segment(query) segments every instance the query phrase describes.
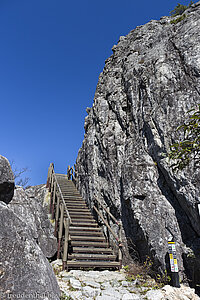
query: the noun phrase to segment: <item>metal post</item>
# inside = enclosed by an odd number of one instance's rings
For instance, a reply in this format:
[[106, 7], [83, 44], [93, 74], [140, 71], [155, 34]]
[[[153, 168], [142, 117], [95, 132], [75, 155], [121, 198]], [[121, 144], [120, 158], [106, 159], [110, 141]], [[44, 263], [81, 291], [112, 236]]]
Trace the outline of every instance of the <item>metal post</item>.
[[169, 256], [170, 260], [171, 276], [172, 281], [172, 286], [179, 288], [180, 288], [180, 284], [179, 277], [178, 268], [176, 252], [175, 243], [172, 239], [172, 241], [168, 241]]

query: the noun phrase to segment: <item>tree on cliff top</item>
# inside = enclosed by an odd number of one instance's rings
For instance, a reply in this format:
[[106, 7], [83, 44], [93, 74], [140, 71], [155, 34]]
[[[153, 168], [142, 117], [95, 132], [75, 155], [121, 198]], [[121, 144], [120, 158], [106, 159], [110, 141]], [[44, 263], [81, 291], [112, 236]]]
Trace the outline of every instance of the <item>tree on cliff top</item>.
[[195, 3], [193, 2], [192, 0], [188, 6], [187, 5], [183, 5], [179, 3], [177, 5], [170, 13], [171, 16], [175, 17], [175, 16], [183, 14], [184, 11], [193, 4]]
[[196, 167], [200, 167], [200, 104], [199, 104], [197, 109], [193, 109], [189, 111], [188, 112], [189, 115], [184, 123], [177, 128], [177, 131], [182, 131], [181, 137], [179, 139], [176, 143], [172, 144], [170, 148], [171, 148], [170, 152], [168, 153], [168, 157], [172, 160], [174, 160], [174, 162], [171, 166], [173, 170], [181, 170], [187, 166], [188, 166], [191, 161], [193, 161]]
[[24, 177], [24, 173], [25, 173], [29, 171], [29, 168], [27, 167], [19, 169], [16, 167], [15, 162], [13, 159], [11, 162], [10, 160], [10, 164], [14, 175], [15, 184], [24, 187], [22, 188], [27, 188], [28, 182], [29, 184], [30, 178], [25, 176]]

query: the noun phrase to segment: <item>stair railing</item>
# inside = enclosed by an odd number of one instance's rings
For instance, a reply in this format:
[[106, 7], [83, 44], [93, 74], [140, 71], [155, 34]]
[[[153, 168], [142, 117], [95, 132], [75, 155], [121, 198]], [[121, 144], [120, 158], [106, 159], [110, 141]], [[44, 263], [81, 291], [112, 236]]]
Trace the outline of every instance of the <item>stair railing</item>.
[[[118, 259], [120, 263], [120, 270], [122, 267], [122, 222], [117, 220], [110, 212], [110, 209], [108, 208], [104, 205], [95, 197], [95, 199], [97, 202], [104, 210], [107, 214], [107, 222], [105, 219], [102, 214], [96, 206], [94, 204], [93, 208], [106, 226], [108, 230], [108, 232], [112, 232], [111, 233], [114, 239], [112, 240], [114, 241], [118, 251]], [[68, 180], [72, 180], [72, 181], [76, 187], [77, 185], [77, 174], [73, 167], [68, 166], [67, 173]], [[114, 222], [114, 223], [118, 225], [118, 235], [115, 233], [109, 224], [109, 219], [111, 218]], [[109, 239], [108, 242], [110, 243]], [[109, 233], [108, 235], [109, 238]]]
[[[72, 222], [65, 202], [62, 193], [60, 186], [59, 187], [58, 181], [56, 175], [54, 171], [54, 166], [52, 162], [48, 170], [47, 185], [46, 185], [49, 190], [50, 194], [50, 208], [51, 219], [56, 221], [55, 222], [55, 226], [54, 235], [57, 237], [58, 241], [57, 256], [58, 260], [60, 258], [61, 246], [63, 247], [63, 253], [62, 257], [63, 265], [63, 270], [65, 269], [67, 264], [68, 250], [68, 245], [71, 240], [69, 232], [69, 227]], [[64, 240], [63, 237], [63, 228], [65, 229], [64, 232]], [[66, 212], [67, 216], [67, 217], [64, 216], [64, 212]]]
[[[120, 263], [120, 270], [122, 266], [122, 225], [121, 221], [117, 221], [117, 219], [110, 213], [110, 209], [108, 208], [103, 204], [99, 200], [95, 195], [95, 201], [98, 203], [96, 207], [94, 204], [93, 208], [106, 226], [109, 232], [111, 232], [112, 235], [114, 239], [116, 245], [118, 249], [118, 259]], [[114, 231], [109, 224], [109, 218], [111, 218], [114, 222], [114, 223], [118, 225], [118, 230], [119, 234], [117, 235]], [[107, 214], [107, 222], [105, 219], [103, 215], [99, 210], [98, 208], [99, 204]]]

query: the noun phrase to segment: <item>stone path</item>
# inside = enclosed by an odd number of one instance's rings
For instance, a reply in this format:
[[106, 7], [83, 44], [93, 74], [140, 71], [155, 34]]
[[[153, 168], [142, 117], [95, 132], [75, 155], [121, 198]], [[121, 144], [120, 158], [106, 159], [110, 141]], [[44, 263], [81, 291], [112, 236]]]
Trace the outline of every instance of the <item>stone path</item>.
[[196, 300], [200, 299], [194, 292], [194, 289], [182, 285], [180, 289], [171, 287], [172, 286], [167, 285], [162, 288], [156, 290], [140, 284], [137, 279], [131, 282], [126, 279], [126, 274], [124, 270], [118, 271], [89, 271], [71, 270], [70, 272], [62, 271], [62, 263], [60, 259], [52, 263], [53, 268], [57, 278], [62, 294], [62, 299], [73, 300], [121, 300], [143, 300], [141, 299], [150, 300]]

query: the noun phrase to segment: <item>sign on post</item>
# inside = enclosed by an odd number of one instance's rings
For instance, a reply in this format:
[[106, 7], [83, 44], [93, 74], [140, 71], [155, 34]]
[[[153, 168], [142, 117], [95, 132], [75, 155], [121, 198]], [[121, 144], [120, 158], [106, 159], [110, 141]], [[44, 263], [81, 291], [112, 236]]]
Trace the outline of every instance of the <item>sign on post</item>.
[[176, 251], [175, 242], [173, 241], [168, 241], [168, 247], [169, 253], [170, 265], [172, 280], [172, 285], [175, 287], [180, 287], [179, 276], [178, 271], [178, 267]]

